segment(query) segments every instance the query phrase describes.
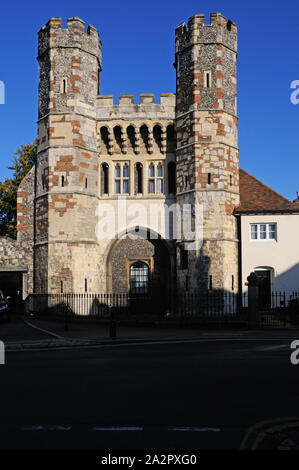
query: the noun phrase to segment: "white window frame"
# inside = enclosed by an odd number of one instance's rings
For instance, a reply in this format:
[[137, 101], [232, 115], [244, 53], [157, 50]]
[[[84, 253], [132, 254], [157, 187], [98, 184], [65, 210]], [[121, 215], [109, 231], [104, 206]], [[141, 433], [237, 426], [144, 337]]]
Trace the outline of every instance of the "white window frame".
[[[251, 242], [277, 242], [277, 223], [275, 222], [268, 222], [266, 223], [261, 222], [257, 223], [250, 223], [249, 226], [249, 238]], [[273, 238], [269, 238], [269, 228], [270, 224], [275, 226], [275, 237]], [[260, 235], [261, 231], [260, 230], [261, 225], [265, 225], [266, 227], [266, 238], [261, 238]], [[256, 225], [257, 227], [257, 237], [256, 239], [252, 238], [252, 226], [253, 226]]]

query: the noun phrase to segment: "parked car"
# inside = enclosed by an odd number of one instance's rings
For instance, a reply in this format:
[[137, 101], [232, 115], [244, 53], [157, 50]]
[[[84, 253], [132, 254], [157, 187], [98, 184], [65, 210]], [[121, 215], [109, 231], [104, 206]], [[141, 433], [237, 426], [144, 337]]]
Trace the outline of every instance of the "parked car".
[[0, 321], [10, 321], [10, 299], [12, 299], [8, 296], [5, 296], [2, 290], [0, 288]]

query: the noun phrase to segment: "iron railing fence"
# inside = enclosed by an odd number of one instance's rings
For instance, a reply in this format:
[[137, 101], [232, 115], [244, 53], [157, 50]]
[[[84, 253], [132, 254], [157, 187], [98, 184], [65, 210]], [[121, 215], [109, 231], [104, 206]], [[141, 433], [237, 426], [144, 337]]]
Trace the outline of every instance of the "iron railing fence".
[[190, 318], [204, 316], [234, 316], [241, 312], [242, 306], [242, 297], [235, 293], [216, 291], [208, 291], [201, 293], [184, 293], [177, 296], [176, 309], [179, 317]]
[[67, 312], [75, 316], [79, 316], [105, 318], [109, 319], [113, 308], [123, 312], [128, 308], [129, 302], [128, 295], [120, 293], [116, 294], [104, 293], [95, 294], [91, 293], [70, 293], [72, 294], [63, 293], [59, 294], [30, 294], [26, 300], [26, 313], [63, 315]]
[[70, 294], [32, 294], [27, 297], [26, 302], [26, 313], [64, 315], [67, 311], [74, 316], [109, 319], [111, 315], [122, 318], [129, 317], [186, 318], [217, 316], [229, 317], [242, 313], [244, 304], [246, 299], [246, 293], [241, 296], [235, 293], [215, 291], [210, 291], [200, 294], [182, 293], [166, 299], [163, 296], [159, 297], [143, 296], [132, 296], [126, 293], [104, 293], [94, 294], [88, 293], [78, 294], [74, 293]]
[[[178, 293], [167, 299], [148, 296], [134, 297], [126, 293], [40, 294], [32, 294], [27, 297], [25, 305], [27, 313], [32, 313], [40, 315], [50, 315], [67, 316], [75, 318], [96, 319], [100, 321], [121, 320], [134, 320], [138, 321], [155, 320], [161, 320], [171, 322], [171, 319], [185, 323], [200, 322], [205, 323], [225, 323], [248, 322], [248, 293], [241, 294], [217, 291], [208, 291], [201, 293]], [[299, 325], [299, 290], [291, 293], [279, 292], [272, 293], [268, 307], [259, 307], [259, 323], [261, 327], [267, 327], [282, 328], [294, 325]]]
[[278, 328], [285, 328], [294, 326], [295, 327], [299, 326], [299, 291], [292, 291], [291, 293], [281, 292], [273, 292], [268, 300], [268, 305], [263, 305], [259, 310], [261, 322], [261, 327]]

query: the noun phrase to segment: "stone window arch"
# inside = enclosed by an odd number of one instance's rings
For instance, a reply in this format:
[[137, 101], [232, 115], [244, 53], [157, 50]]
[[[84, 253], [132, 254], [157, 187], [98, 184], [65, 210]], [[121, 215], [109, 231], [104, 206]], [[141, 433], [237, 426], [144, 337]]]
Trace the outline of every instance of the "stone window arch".
[[100, 131], [101, 141], [103, 145], [101, 146], [103, 151], [104, 148], [108, 153], [109, 145], [109, 134], [107, 126], [102, 126], [100, 129]]
[[134, 151], [136, 143], [135, 140], [135, 128], [131, 125], [127, 127], [127, 147], [128, 151]]
[[142, 194], [143, 192], [143, 165], [139, 162], [137, 162], [135, 166], [135, 194]]
[[122, 143], [121, 132], [121, 128], [118, 124], [117, 126], [115, 126], [113, 130], [114, 142], [114, 153], [121, 153], [122, 151]]
[[105, 161], [101, 166], [101, 195], [108, 194], [109, 194], [109, 166]]
[[148, 150], [149, 140], [149, 131], [147, 126], [146, 125], [142, 125], [140, 128], [141, 146], [142, 147], [146, 150]]
[[160, 125], [156, 124], [153, 129], [153, 135], [154, 147], [154, 151], [158, 151], [161, 152], [162, 146], [162, 130]]

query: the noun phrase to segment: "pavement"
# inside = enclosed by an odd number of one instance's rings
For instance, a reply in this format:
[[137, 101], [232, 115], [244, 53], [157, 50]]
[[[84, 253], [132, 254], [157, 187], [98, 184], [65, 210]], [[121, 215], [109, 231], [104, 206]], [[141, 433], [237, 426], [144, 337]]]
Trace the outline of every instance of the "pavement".
[[90, 322], [70, 321], [66, 332], [63, 320], [39, 318], [32, 316], [25, 316], [14, 314], [9, 323], [0, 323], [0, 339], [4, 342], [6, 351], [26, 351], [48, 349], [84, 348], [130, 344], [157, 343], [166, 342], [198, 342], [222, 340], [237, 340], [254, 339], [258, 340], [297, 339], [299, 334], [298, 330], [275, 329], [271, 330], [248, 330], [216, 329], [212, 330], [195, 327], [179, 327], [175, 325], [151, 325], [139, 324], [138, 326], [118, 324], [116, 328], [116, 338], [109, 338], [109, 324]]

